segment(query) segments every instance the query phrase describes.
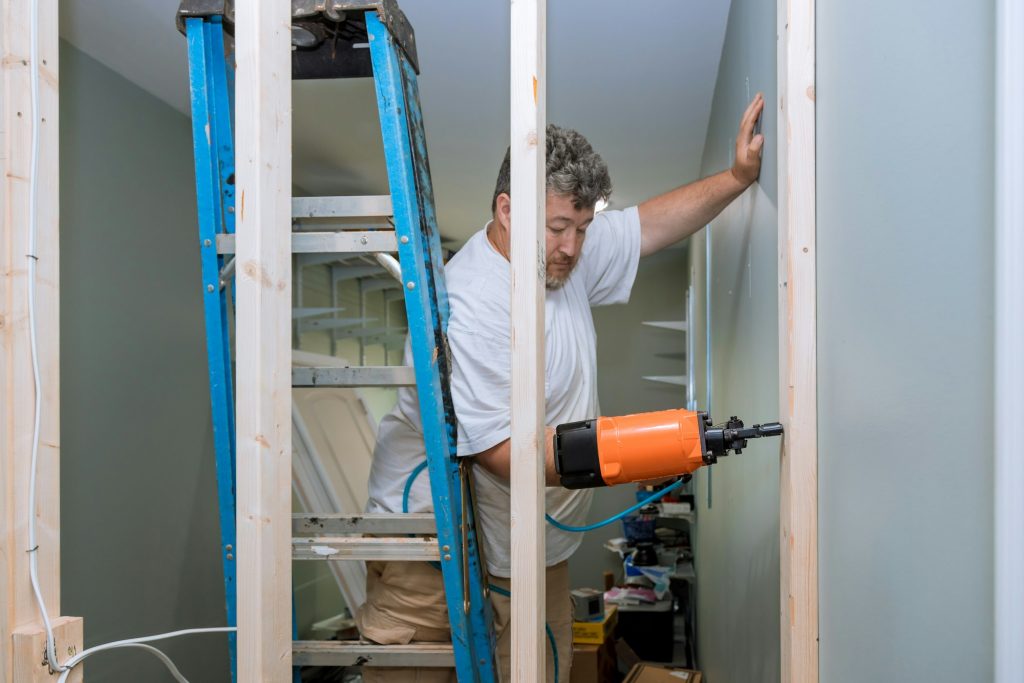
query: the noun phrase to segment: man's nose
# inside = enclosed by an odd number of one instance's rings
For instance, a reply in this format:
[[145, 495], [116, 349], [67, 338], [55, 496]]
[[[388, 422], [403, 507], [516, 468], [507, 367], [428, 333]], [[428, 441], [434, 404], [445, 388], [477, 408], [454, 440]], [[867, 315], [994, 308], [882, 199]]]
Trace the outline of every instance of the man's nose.
[[575, 257], [580, 248], [582, 240], [581, 237], [576, 230], [567, 230], [562, 239], [559, 248], [566, 256]]

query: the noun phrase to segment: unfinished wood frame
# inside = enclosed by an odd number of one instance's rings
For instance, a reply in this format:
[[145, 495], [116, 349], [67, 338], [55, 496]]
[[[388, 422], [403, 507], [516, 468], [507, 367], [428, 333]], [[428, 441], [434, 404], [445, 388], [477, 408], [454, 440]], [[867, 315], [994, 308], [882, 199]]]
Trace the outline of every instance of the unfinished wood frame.
[[277, 0], [252, 0], [236, 16], [236, 131], [237, 223], [236, 310], [237, 385], [236, 397], [237, 447], [238, 636], [238, 681], [283, 683], [292, 677], [291, 530], [291, 174], [291, 84], [290, 3]]
[[[31, 62], [30, 25], [32, 5], [28, 0], [1, 0], [0, 9], [0, 48], [2, 52], [2, 89], [0, 93], [0, 162], [4, 168], [0, 196], [3, 226], [0, 328], [4, 390], [0, 398], [0, 410], [4, 421], [0, 431], [0, 516], [4, 529], [0, 547], [6, 574], [0, 592], [0, 681], [26, 683], [52, 679], [40, 659], [46, 636], [29, 580], [29, 496], [35, 413], [36, 388], [32, 366], [28, 312], [29, 258], [35, 258], [35, 321], [40, 379], [40, 425], [36, 492], [36, 550], [40, 588], [58, 645], [58, 662], [82, 648], [82, 619], [60, 616], [59, 396], [58, 59], [57, 0], [38, 1], [38, 65]], [[32, 256], [29, 238], [33, 122], [38, 125], [36, 245]], [[38, 67], [38, 111], [33, 110], [30, 73]], [[80, 680], [80, 670], [68, 680]]]
[[545, 66], [546, 0], [511, 0], [511, 213], [512, 217], [511, 254], [512, 281], [511, 294], [511, 563], [511, 672], [514, 683], [533, 683], [546, 679], [544, 642], [546, 570], [544, 500], [546, 446], [544, 381], [545, 223], [546, 195], [545, 169], [546, 89]]
[[781, 680], [785, 683], [816, 683], [819, 678], [818, 633], [817, 453], [815, 135], [815, 1], [779, 0], [777, 7], [778, 47], [779, 249], [780, 416], [785, 428], [780, 467], [780, 532]]
[[1024, 409], [1024, 196], [1020, 191], [1024, 178], [1024, 122], [1020, 114], [1024, 101], [1024, 8], [1018, 0], [998, 0], [997, 5], [996, 110], [995, 313], [995, 402], [994, 428], [995, 440], [995, 651], [994, 674], [996, 683], [1018, 682], [1024, 667], [1024, 563], [1024, 498], [1019, 494], [1024, 486], [1024, 445], [1006, 425], [1015, 423]]

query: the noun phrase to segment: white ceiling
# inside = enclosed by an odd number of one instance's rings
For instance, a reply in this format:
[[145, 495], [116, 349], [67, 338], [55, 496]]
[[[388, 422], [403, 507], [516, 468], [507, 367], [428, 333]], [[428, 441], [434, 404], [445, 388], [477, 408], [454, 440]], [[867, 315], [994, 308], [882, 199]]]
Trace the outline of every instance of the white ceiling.
[[[553, 0], [548, 3], [548, 120], [583, 132], [609, 164], [614, 186], [612, 207], [623, 207], [697, 177], [724, 36], [730, 0], [646, 0], [637, 4], [604, 0]], [[420, 90], [442, 234], [460, 243], [487, 221], [495, 176], [508, 139], [509, 4], [500, 0], [399, 0], [416, 31], [421, 69]], [[387, 193], [372, 85], [369, 81], [297, 81], [294, 90], [294, 183], [314, 195]], [[181, 111], [188, 114], [187, 68], [184, 40], [173, 26], [178, 0], [60, 0], [61, 35], [73, 45]]]

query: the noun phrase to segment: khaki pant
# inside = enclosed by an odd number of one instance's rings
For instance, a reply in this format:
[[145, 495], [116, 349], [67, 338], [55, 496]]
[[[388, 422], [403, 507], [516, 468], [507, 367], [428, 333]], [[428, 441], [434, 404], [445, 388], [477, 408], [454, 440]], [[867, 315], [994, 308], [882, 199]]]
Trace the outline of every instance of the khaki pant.
[[[380, 644], [406, 644], [410, 642], [450, 642], [450, 633], [441, 572], [425, 562], [368, 562], [367, 567], [367, 601], [355, 616], [362, 637]], [[559, 663], [558, 674], [559, 683], [569, 683], [572, 654], [572, 614], [567, 561], [547, 569], [546, 590], [546, 618], [557, 646]], [[457, 680], [453, 669], [364, 667], [363, 674], [364, 683], [453, 683]], [[510, 680], [511, 600], [492, 591], [491, 596], [497, 640], [497, 663], [501, 682]], [[550, 643], [547, 643], [547, 683], [554, 683], [554, 667]], [[506, 591], [510, 590], [510, 579], [491, 577], [490, 583]]]

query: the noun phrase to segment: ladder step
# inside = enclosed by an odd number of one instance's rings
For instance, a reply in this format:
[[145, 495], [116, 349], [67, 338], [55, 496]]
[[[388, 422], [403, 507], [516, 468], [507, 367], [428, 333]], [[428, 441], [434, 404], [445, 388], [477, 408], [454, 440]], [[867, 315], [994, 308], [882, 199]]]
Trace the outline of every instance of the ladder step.
[[[393, 230], [355, 230], [351, 231], [327, 232], [292, 232], [292, 253], [331, 253], [397, 252], [397, 241]], [[217, 239], [217, 249], [219, 254], [234, 254], [236, 249], [235, 234], [218, 234]]]
[[292, 199], [292, 218], [350, 218], [373, 217], [389, 217], [393, 215], [391, 195], [372, 195], [365, 196], [296, 197]]
[[296, 513], [292, 515], [293, 525], [293, 535], [298, 536], [320, 535], [324, 536], [351, 533], [395, 534], [436, 534], [436, 522], [432, 513], [417, 513], [401, 514], [383, 513], [347, 514], [341, 513], [319, 514]]
[[318, 536], [316, 537], [297, 537], [292, 539], [293, 559], [301, 560], [428, 561], [441, 559], [437, 539], [425, 537], [373, 537], [345, 536]]
[[312, 367], [292, 368], [292, 386], [297, 387], [329, 386], [338, 387], [358, 387], [381, 386], [395, 387], [416, 385], [414, 369], [409, 366], [361, 366], [359, 367]]
[[354, 641], [293, 641], [292, 662], [294, 666], [376, 666], [399, 667], [454, 667], [453, 649], [451, 643], [412, 643], [404, 645], [380, 645]]

